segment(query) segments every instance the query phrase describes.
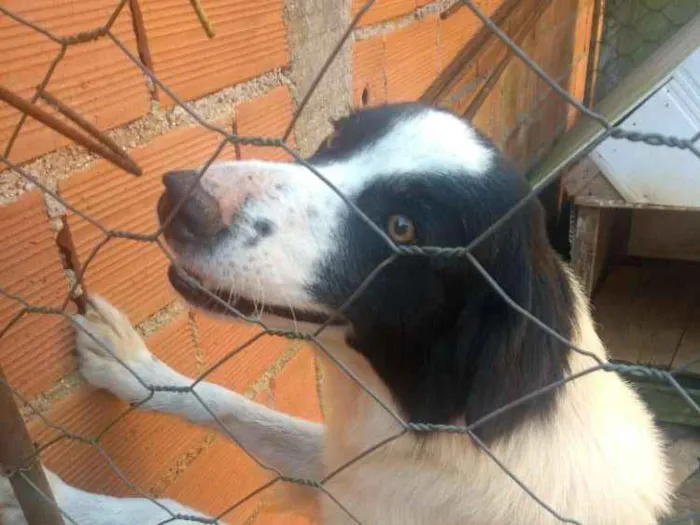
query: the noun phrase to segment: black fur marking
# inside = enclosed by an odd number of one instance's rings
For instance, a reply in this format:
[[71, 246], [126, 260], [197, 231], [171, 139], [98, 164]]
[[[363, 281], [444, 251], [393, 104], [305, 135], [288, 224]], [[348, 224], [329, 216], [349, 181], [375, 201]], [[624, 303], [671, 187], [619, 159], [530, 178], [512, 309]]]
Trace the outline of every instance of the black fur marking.
[[275, 230], [275, 225], [270, 221], [266, 219], [259, 219], [254, 221], [252, 227], [256, 234], [246, 240], [244, 244], [245, 247], [250, 248], [257, 246], [264, 238], [270, 236]]
[[420, 113], [426, 108], [418, 104], [408, 103], [403, 103], [379, 107], [358, 112], [344, 118], [334, 121], [335, 136], [330, 147], [324, 140], [315, 153], [308, 161], [313, 164], [321, 164], [340, 160], [349, 156], [361, 149], [370, 145], [386, 135], [395, 123]]
[[253, 228], [260, 237], [266, 237], [274, 233], [275, 229], [275, 225], [270, 221], [266, 219], [258, 219], [253, 223]]
[[[570, 350], [505, 304], [465, 258], [403, 257], [380, 274], [344, 314], [353, 328], [349, 343], [366, 357], [390, 389], [400, 407], [412, 422], [449, 424], [464, 419], [468, 424], [527, 394], [564, 377]], [[417, 244], [451, 247], [466, 245], [529, 191], [525, 181], [500, 159], [486, 175], [476, 177], [463, 173], [388, 173], [376, 179], [356, 197], [356, 203], [377, 225], [385, 225], [392, 214], [406, 214], [416, 225]], [[573, 299], [570, 285], [546, 236], [541, 204], [535, 202], [526, 207], [477, 249], [473, 254], [513, 299], [567, 339], [573, 331]], [[330, 254], [309, 291], [322, 303], [337, 309], [373, 269], [390, 255], [388, 247], [354, 213], [348, 211], [335, 253]], [[330, 148], [322, 147], [316, 155], [326, 160], [345, 155], [387, 133], [396, 120], [423, 108], [408, 104], [363, 111], [338, 124], [339, 136]], [[488, 441], [509, 434], [526, 420], [550, 416], [557, 394], [553, 391], [493, 419], [477, 429], [478, 436]]]

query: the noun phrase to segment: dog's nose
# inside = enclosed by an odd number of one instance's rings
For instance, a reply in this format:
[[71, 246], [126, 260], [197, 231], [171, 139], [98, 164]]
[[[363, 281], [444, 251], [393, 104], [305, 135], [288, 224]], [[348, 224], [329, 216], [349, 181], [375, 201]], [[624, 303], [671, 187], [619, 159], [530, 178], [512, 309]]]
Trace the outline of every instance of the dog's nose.
[[171, 215], [176, 206], [182, 202], [172, 220], [166, 228], [166, 234], [184, 240], [205, 240], [213, 237], [226, 227], [222, 219], [220, 207], [216, 199], [204, 190], [198, 180], [199, 172], [192, 170], [167, 172], [163, 177], [163, 182], [165, 190], [158, 204], [158, 213], [161, 224]]

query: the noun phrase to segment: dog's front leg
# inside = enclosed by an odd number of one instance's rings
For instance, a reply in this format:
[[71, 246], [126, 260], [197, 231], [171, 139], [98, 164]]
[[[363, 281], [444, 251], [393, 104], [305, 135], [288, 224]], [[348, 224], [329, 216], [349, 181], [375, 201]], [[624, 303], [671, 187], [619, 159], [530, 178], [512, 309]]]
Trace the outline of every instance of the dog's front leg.
[[76, 330], [81, 372], [92, 385], [108, 390], [119, 397], [133, 403], [140, 402], [140, 408], [178, 415], [191, 422], [211, 427], [231, 437], [262, 463], [286, 476], [316, 480], [322, 476], [322, 452], [324, 429], [322, 425], [277, 412], [218, 385], [204, 381], [196, 384], [191, 392], [156, 391], [152, 394], [144, 385], [159, 387], [190, 387], [195, 381], [177, 372], [156, 358], [147, 348], [142, 338], [133, 328], [126, 316], [101, 298], [91, 297], [85, 315], [76, 316], [75, 320], [82, 329]]
[[[197, 519], [207, 523], [213, 523], [210, 517], [170, 499], [150, 499], [138, 497], [119, 498], [83, 491], [67, 484], [51, 471], [44, 469], [57, 505], [64, 514], [64, 522], [82, 525], [159, 525], [165, 523], [181, 525], [197, 523]], [[27, 525], [8, 479], [0, 476], [0, 525]], [[225, 525], [224, 521], [218, 521], [219, 525]]]

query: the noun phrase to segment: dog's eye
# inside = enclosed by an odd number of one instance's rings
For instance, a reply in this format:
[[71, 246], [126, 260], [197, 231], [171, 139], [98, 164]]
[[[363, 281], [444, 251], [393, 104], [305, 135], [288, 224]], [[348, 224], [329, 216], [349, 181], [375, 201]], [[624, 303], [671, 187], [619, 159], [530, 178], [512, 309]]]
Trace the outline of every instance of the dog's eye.
[[414, 223], [407, 217], [403, 215], [393, 215], [389, 218], [388, 225], [388, 233], [392, 240], [401, 244], [410, 244], [416, 241], [416, 231]]

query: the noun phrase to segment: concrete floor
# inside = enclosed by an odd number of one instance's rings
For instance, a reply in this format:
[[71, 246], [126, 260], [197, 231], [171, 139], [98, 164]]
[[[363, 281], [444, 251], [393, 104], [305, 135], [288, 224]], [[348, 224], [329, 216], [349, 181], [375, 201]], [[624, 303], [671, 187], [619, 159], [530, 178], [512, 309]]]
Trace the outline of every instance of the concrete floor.
[[674, 507], [674, 514], [664, 521], [664, 525], [700, 525], [700, 429], [673, 425], [662, 425], [669, 444], [668, 452], [673, 470], [673, 477], [676, 488]]

